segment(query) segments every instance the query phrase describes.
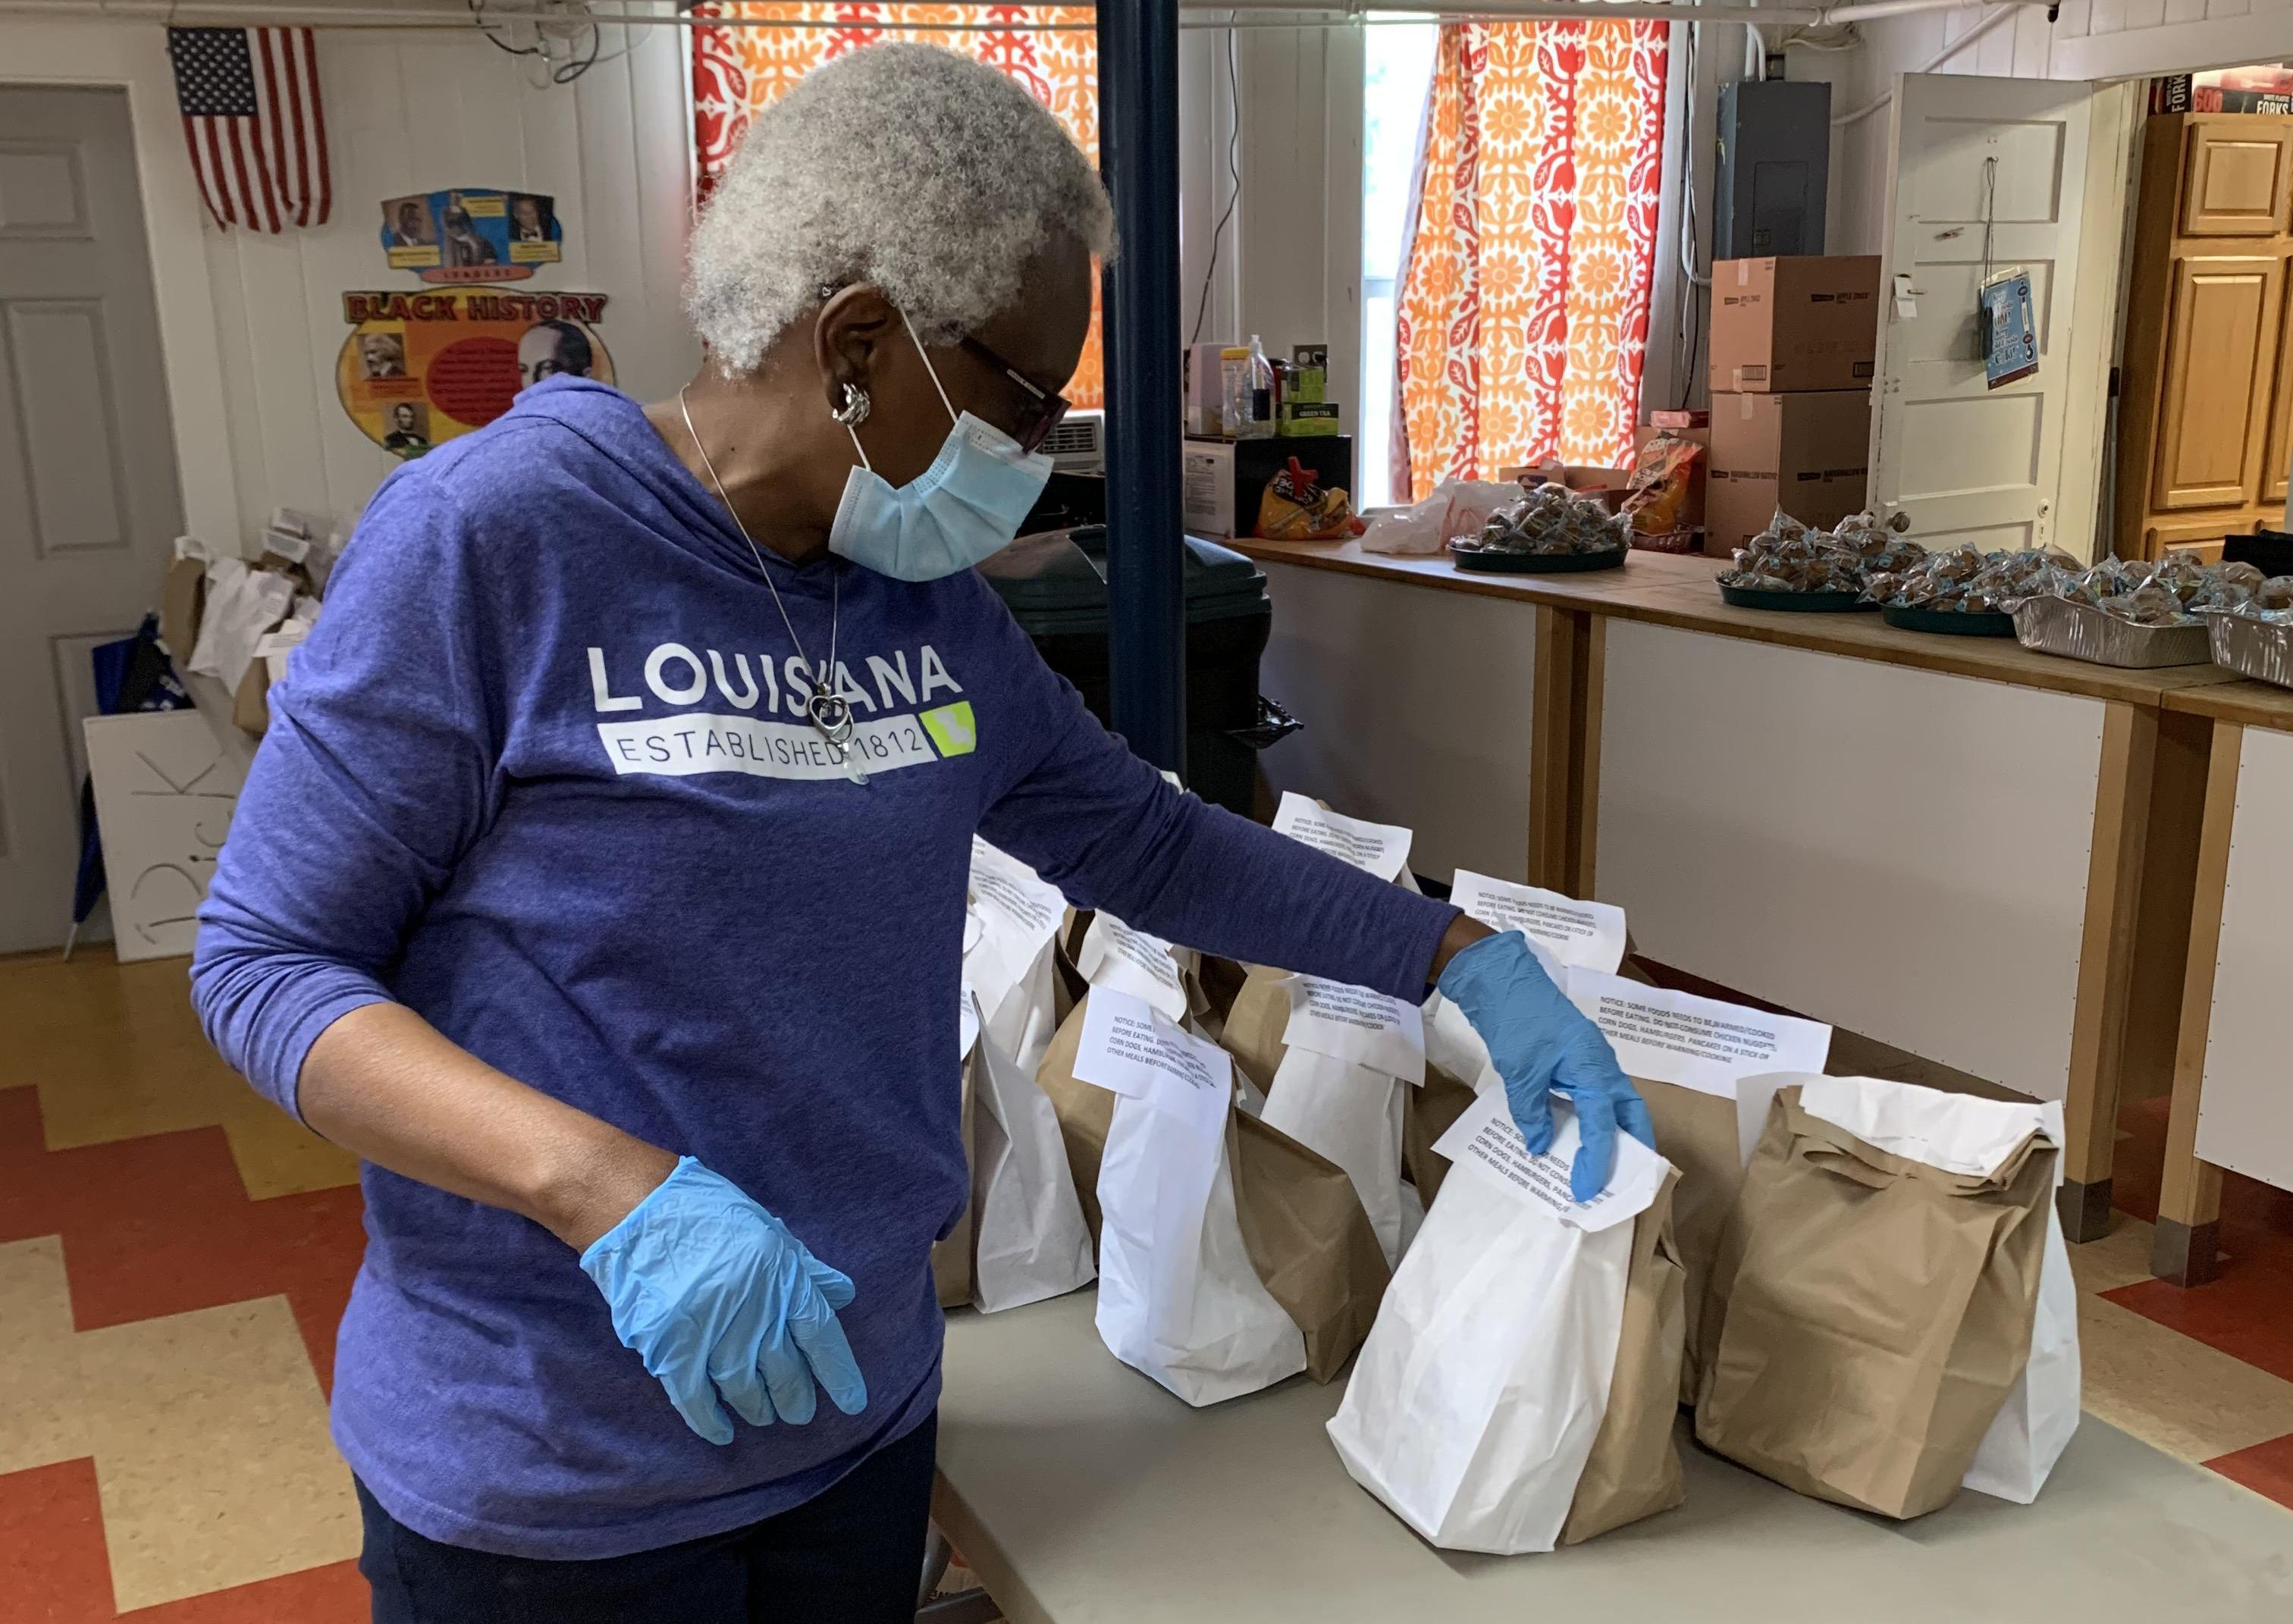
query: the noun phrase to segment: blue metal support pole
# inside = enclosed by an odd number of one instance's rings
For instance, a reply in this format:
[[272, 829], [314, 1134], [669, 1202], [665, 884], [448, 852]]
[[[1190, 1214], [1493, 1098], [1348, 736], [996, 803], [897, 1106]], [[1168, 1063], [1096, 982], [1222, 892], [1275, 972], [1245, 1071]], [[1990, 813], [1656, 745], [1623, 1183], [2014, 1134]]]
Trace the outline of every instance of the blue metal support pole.
[[1186, 632], [1182, 536], [1178, 93], [1178, 0], [1101, 0], [1097, 12], [1102, 171], [1113, 198], [1119, 251], [1104, 272], [1102, 308], [1106, 361], [1107, 559], [1112, 720], [1135, 752], [1155, 765], [1185, 773]]

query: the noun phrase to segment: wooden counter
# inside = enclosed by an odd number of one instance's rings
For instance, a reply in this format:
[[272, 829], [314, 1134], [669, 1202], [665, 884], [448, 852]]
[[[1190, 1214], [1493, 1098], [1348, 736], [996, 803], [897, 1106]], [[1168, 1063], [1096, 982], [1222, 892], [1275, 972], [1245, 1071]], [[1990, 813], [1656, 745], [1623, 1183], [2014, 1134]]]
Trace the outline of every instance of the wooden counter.
[[2167, 1147], [2151, 1266], [2160, 1276], [2187, 1286], [2216, 1279], [2222, 1169], [2293, 1190], [2293, 1088], [2281, 1018], [2293, 973], [2293, 691], [2240, 679], [2168, 697], [2168, 708], [2210, 729], [2210, 755], [2194, 885]]
[[[1625, 906], [1648, 957], [2033, 1095], [2064, 1100], [2070, 1137], [2063, 1212], [2072, 1239], [2098, 1236], [2108, 1225], [2114, 1125], [2120, 1099], [2166, 1092], [2174, 1075], [2212, 722], [2178, 702], [2248, 685], [2209, 666], [2128, 672], [2038, 653], [2008, 641], [1900, 632], [1875, 614], [1803, 615], [1736, 609], [1721, 601], [1711, 558], [1635, 553], [1618, 571], [1500, 577], [1458, 571], [1446, 558], [1390, 558], [1348, 543], [1236, 542], [1275, 581], [1277, 640], [1315, 636], [1284, 622], [1294, 608], [1329, 616], [1328, 587], [1283, 608], [1307, 578], [1349, 578], [1378, 597], [1325, 634], [1318, 664], [1288, 675], [1319, 683], [1398, 625], [1441, 626], [1385, 586], [1455, 595], [1461, 620], [1511, 602], [1531, 611], [1520, 700], [1527, 734], [1518, 823], [1530, 882]], [[1462, 771], [1418, 773], [1435, 751], [1421, 739], [1389, 798], [1366, 807], [1333, 783], [1333, 804], [1422, 828], [1462, 797], [1515, 803], [1513, 781], [1479, 787]], [[1357, 731], [1481, 733], [1503, 725], [1504, 707], [1415, 691], [1406, 711], [1364, 719]], [[1381, 650], [1376, 683], [1410, 685], [1413, 661], [1436, 670], [1456, 656], [1449, 642], [1422, 630], [1398, 658]]]

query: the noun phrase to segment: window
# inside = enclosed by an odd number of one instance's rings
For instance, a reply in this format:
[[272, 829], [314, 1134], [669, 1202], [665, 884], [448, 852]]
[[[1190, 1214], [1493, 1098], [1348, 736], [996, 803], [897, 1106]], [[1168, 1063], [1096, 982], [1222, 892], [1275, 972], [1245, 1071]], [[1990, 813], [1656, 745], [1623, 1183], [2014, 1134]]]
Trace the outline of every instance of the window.
[[1364, 97], [1361, 392], [1357, 452], [1359, 506], [1381, 506], [1394, 501], [1389, 456], [1394, 406], [1396, 303], [1410, 231], [1414, 174], [1439, 33], [1435, 21], [1393, 22], [1372, 12], [1365, 56]]
[[[1046, 5], [1020, 11], [1008, 4], [907, 4], [895, 0], [839, 0], [831, 4], [774, 0], [706, 0], [692, 8], [695, 16], [786, 20], [788, 27], [694, 27], [692, 31], [692, 77], [699, 192], [703, 200], [731, 159], [752, 113], [776, 100], [822, 62], [868, 44], [894, 40], [926, 42], [974, 56], [1018, 81], [1051, 110], [1095, 164], [1098, 157], [1095, 13], [1090, 7]], [[1103, 405], [1104, 384], [1097, 281], [1094, 278], [1092, 322], [1078, 368], [1065, 394], [1079, 408]], [[1016, 20], [1048, 26], [1025, 28], [992, 26]]]
[[[1495, 478], [1502, 466], [1552, 461], [1616, 465], [1627, 458], [1638, 411], [1654, 267], [1667, 56], [1667, 24], [1636, 20], [1440, 24], [1426, 72], [1420, 51], [1395, 44], [1418, 30], [1381, 27], [1365, 78], [1363, 441], [1360, 456], [1365, 500], [1410, 501], [1446, 477]], [[1419, 137], [1400, 106], [1411, 85], [1423, 85]], [[1384, 444], [1408, 483], [1386, 478]], [[1398, 393], [1398, 419], [1378, 398]]]

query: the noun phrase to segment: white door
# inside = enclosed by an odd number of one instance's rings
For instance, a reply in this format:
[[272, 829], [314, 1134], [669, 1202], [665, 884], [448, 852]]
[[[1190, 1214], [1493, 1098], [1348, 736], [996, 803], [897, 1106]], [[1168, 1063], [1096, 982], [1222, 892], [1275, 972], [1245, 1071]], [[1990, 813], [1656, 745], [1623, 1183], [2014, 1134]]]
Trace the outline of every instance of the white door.
[[[1969, 544], [1986, 549], [2053, 544], [2084, 557], [2092, 554], [2126, 179], [2127, 98], [2124, 86], [1941, 75], [1905, 75], [1894, 99], [1871, 454], [1873, 505], [1929, 548]], [[2036, 375], [1994, 390], [1988, 386], [1978, 339], [1977, 290], [1983, 275], [1987, 215], [1991, 267], [2029, 271], [2041, 356]]]
[[108, 90], [0, 87], [0, 953], [61, 944], [67, 928], [77, 855], [82, 717], [93, 710], [88, 650], [132, 631], [156, 599], [182, 517], [143, 219], [125, 93]]

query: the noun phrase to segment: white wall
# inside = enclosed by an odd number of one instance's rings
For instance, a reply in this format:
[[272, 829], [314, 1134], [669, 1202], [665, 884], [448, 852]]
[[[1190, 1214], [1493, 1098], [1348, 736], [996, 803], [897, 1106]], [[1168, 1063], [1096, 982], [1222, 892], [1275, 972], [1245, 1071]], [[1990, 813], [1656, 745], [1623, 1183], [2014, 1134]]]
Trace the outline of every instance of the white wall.
[[340, 315], [344, 291], [418, 287], [412, 274], [388, 269], [378, 238], [381, 198], [463, 184], [553, 193], [566, 237], [563, 263], [541, 268], [525, 288], [604, 293], [609, 301], [600, 329], [622, 386], [643, 397], [673, 390], [698, 361], [677, 305], [691, 182], [684, 31], [606, 27], [599, 64], [570, 87], [531, 88], [516, 60], [473, 34], [321, 32], [318, 44], [332, 166], [333, 212], [328, 226], [273, 236], [217, 229], [199, 205], [183, 146], [159, 27], [0, 22], [0, 79], [127, 85], [150, 236], [188, 523], [207, 539], [247, 545], [276, 505], [354, 515], [394, 463], [352, 424], [335, 397], [335, 359], [349, 329]]

